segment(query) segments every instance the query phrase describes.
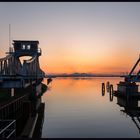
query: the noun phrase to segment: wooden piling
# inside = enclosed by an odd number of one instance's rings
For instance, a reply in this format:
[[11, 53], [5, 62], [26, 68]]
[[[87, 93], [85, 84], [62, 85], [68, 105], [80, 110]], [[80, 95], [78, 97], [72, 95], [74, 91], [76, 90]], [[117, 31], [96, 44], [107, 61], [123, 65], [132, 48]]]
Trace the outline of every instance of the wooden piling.
[[112, 83], [109, 87], [109, 93], [110, 101], [113, 101], [113, 95], [114, 89], [113, 91], [113, 86]]
[[105, 94], [105, 83], [102, 83], [102, 96], [106, 95]]

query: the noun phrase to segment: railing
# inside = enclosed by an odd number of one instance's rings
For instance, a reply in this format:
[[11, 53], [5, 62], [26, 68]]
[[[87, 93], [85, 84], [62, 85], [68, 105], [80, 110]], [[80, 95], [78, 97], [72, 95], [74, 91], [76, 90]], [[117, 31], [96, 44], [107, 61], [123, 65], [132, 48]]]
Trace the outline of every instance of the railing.
[[27, 95], [25, 95], [21, 97], [16, 99], [5, 105], [1, 107], [0, 108], [0, 119], [7, 119], [9, 116], [14, 115], [15, 112], [18, 112], [16, 111], [20, 109], [21, 113], [22, 112], [23, 106], [23, 102], [26, 97], [27, 99]]
[[15, 139], [16, 135], [16, 120], [0, 120], [0, 138], [10, 138], [14, 137]]
[[9, 47], [9, 53], [13, 53], [14, 52], [14, 48], [13, 47]]

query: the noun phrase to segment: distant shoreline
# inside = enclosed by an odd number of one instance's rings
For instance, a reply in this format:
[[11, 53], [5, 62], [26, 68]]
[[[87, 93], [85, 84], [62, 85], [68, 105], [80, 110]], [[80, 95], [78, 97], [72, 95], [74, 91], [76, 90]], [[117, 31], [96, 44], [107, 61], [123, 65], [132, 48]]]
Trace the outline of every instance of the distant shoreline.
[[126, 76], [122, 75], [92, 75], [88, 76], [90, 75], [84, 76], [80, 75], [74, 76], [76, 75], [46, 75], [46, 78], [60, 78], [58, 77], [67, 78], [88, 78], [92, 77], [90, 78], [97, 77], [122, 77], [122, 78]]

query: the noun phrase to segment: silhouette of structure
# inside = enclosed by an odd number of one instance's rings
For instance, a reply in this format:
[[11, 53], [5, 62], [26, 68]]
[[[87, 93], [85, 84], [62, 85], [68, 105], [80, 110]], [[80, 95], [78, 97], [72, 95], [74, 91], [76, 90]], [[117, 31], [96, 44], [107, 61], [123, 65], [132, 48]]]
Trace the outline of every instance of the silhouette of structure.
[[[38, 41], [14, 40], [13, 47], [10, 48], [7, 56], [3, 58], [0, 59], [0, 88], [25, 88], [29, 86], [39, 80], [42, 81], [45, 76], [45, 73], [40, 69], [39, 62], [39, 57], [41, 54], [41, 49], [39, 48], [38, 47], [39, 42]], [[23, 64], [21, 63], [19, 58], [22, 56], [31, 56], [32, 58], [28, 60], [24, 60]]]
[[129, 74], [125, 76], [125, 77], [124, 81], [120, 81], [118, 85], [117, 83], [117, 91], [114, 92], [114, 94], [124, 96], [130, 96], [128, 97], [132, 96], [135, 97], [133, 96], [137, 97], [140, 96], [140, 93], [138, 91], [138, 85], [135, 83], [140, 82], [140, 70], [138, 70], [138, 71], [135, 75], [134, 72], [140, 61], [140, 56], [137, 61], [133, 67], [132, 68]]
[[[9, 138], [18, 136], [23, 137], [28, 137], [30, 138], [34, 136], [40, 136], [43, 119], [44, 110], [45, 104], [41, 102], [41, 97], [42, 93], [46, 91], [47, 87], [41, 83], [44, 77], [45, 77], [45, 73], [40, 69], [39, 62], [39, 56], [41, 56], [41, 50], [38, 46], [39, 42], [37, 41], [18, 40], [14, 40], [13, 43], [13, 47], [10, 47], [6, 57], [0, 59], [0, 114], [0, 138]], [[20, 56], [21, 58], [23, 56], [30, 56], [31, 58], [27, 60], [23, 60], [23, 64], [20, 60]], [[12, 96], [11, 92], [14, 92], [14, 95]]]

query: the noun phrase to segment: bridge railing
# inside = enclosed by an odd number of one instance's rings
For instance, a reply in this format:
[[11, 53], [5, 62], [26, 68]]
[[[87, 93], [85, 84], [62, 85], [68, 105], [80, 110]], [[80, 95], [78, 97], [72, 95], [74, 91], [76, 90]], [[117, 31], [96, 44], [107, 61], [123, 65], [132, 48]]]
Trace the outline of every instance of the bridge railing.
[[0, 120], [0, 138], [13, 138], [14, 137], [15, 139], [16, 135], [16, 120]]
[[14, 115], [19, 109], [21, 113], [23, 110], [22, 111], [23, 107], [23, 102], [26, 98], [27, 100], [27, 95], [23, 95], [25, 96], [22, 96], [4, 105], [0, 107], [0, 119], [6, 119], [13, 118]]
[[21, 66], [20, 60], [16, 59], [13, 58], [15, 57], [6, 57], [2, 59], [0, 59], [0, 76], [7, 76], [16, 75], [14, 76], [18, 75], [22, 75], [20, 76], [25, 75], [23, 76], [29, 75], [27, 76], [31, 75], [33, 76], [40, 75], [42, 70], [40, 69], [39, 64], [37, 57], [38, 56], [35, 56], [33, 57], [29, 60], [24, 60], [23, 66], [22, 64]]
[[7, 76], [15, 75], [20, 72], [22, 67], [20, 66], [22, 66], [20, 60], [18, 58], [16, 59], [12, 56], [14, 55], [8, 55], [5, 57], [0, 59], [0, 76], [4, 76], [9, 75]]

